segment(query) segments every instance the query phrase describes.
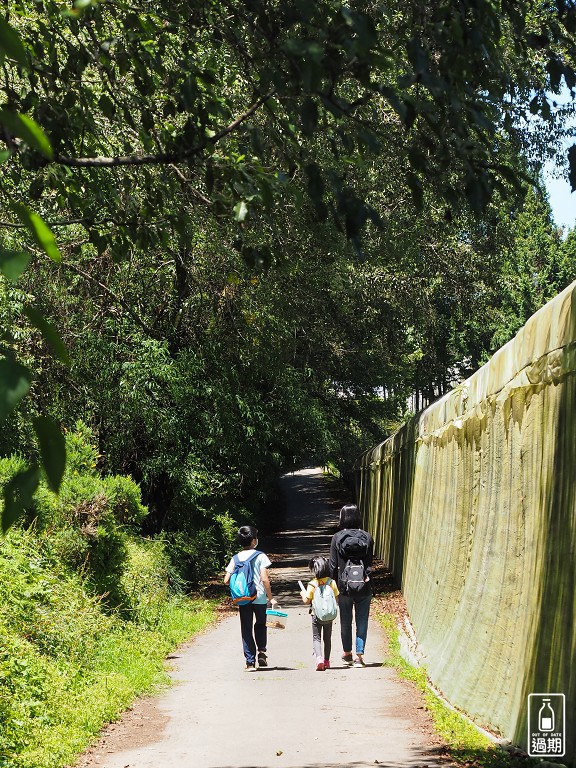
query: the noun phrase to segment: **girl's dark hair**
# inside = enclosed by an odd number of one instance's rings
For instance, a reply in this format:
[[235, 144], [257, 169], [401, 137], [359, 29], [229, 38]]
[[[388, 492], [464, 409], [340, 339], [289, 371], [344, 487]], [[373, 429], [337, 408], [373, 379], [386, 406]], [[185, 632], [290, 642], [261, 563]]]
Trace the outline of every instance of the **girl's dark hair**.
[[237, 535], [237, 543], [243, 548], [249, 548], [253, 539], [258, 539], [258, 530], [254, 526], [248, 525], [239, 527]]
[[341, 508], [340, 512], [339, 525], [340, 529], [349, 528], [360, 528], [362, 523], [360, 511], [355, 504], [347, 504]]
[[315, 578], [322, 578], [330, 576], [329, 563], [328, 559], [322, 556], [315, 556], [310, 559], [308, 564], [309, 570], [314, 574]]

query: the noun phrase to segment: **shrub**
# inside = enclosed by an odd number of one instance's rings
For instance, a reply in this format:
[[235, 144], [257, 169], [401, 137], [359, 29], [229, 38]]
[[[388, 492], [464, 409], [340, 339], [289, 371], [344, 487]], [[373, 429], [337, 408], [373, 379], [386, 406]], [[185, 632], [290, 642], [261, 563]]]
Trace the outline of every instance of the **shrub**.
[[140, 487], [130, 478], [125, 476], [116, 475], [105, 477], [103, 483], [110, 509], [115, 519], [119, 524], [132, 526], [139, 526], [142, 521], [148, 512], [147, 508], [142, 504]]
[[217, 543], [214, 526], [189, 531], [174, 531], [165, 533], [163, 537], [169, 554], [172, 561], [178, 569], [185, 581], [192, 585], [196, 585], [205, 580], [219, 568], [221, 557], [220, 550]]
[[211, 604], [206, 601], [188, 601], [176, 593], [169, 561], [161, 541], [127, 540], [127, 565], [122, 578], [127, 580], [123, 587], [136, 607], [126, 622], [120, 612], [106, 613], [100, 600], [85, 590], [85, 580], [58, 560], [53, 547], [53, 533], [13, 528], [0, 543], [0, 767], [5, 768], [61, 768], [74, 762], [75, 757], [99, 731], [103, 724], [113, 719], [140, 693], [148, 691], [165, 679], [161, 660], [174, 646], [205, 626], [212, 617]]
[[149, 628], [154, 628], [161, 622], [172, 598], [181, 592], [184, 584], [177, 570], [172, 563], [163, 541], [159, 539], [145, 539], [132, 537], [127, 543], [127, 560], [121, 582], [126, 601], [126, 607], [135, 621]]
[[69, 474], [96, 475], [98, 463], [100, 456], [94, 441], [92, 430], [80, 420], [76, 422], [73, 430], [66, 433], [66, 445], [67, 463], [66, 472]]
[[[34, 496], [34, 504], [20, 523], [29, 527], [34, 524], [38, 531], [50, 533], [51, 554], [70, 567], [81, 571], [94, 591], [111, 607], [124, 606], [127, 601], [123, 591], [121, 578], [127, 561], [127, 530], [140, 524], [147, 512], [141, 501], [141, 489], [130, 477], [118, 476], [99, 477], [96, 468], [99, 453], [91, 441], [91, 431], [79, 421], [73, 431], [67, 432], [66, 439], [68, 461], [59, 495], [52, 493], [43, 480]], [[26, 464], [20, 455], [0, 459], [0, 487]]]
[[8, 457], [0, 458], [0, 487], [4, 487], [12, 478], [16, 473], [26, 468], [27, 464], [24, 458], [17, 454], [15, 454]]

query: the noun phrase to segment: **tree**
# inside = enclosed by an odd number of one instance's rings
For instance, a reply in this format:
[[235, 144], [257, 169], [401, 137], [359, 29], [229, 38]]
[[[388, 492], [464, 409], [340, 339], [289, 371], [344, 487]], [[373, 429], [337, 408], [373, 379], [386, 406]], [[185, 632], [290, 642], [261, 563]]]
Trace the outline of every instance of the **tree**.
[[[417, 2], [389, 4], [384, 12], [379, 6], [326, 0], [315, 3], [250, 1], [246, 3], [183, 0], [167, 6], [151, 0], [138, 7], [123, 0], [77, 0], [68, 10], [49, 0], [33, 7], [21, 0], [12, 0], [0, 25], [0, 51], [5, 59], [0, 86], [6, 99], [0, 115], [4, 138], [2, 190], [5, 201], [0, 267], [10, 280], [21, 274], [33, 254], [78, 271], [74, 255], [87, 239], [107, 264], [149, 251], [159, 256], [164, 248], [176, 254], [178, 284], [184, 292], [192, 270], [185, 257], [200, 218], [231, 219], [236, 230], [236, 245], [249, 267], [264, 267], [282, 260], [281, 228], [286, 209], [300, 215], [306, 194], [313, 203], [316, 220], [337, 227], [361, 259], [371, 227], [386, 232], [385, 214], [408, 192], [418, 209], [441, 200], [447, 220], [456, 217], [464, 203], [480, 216], [494, 194], [517, 194], [527, 177], [521, 166], [509, 162], [508, 142], [518, 151], [527, 149], [530, 137], [520, 118], [532, 112], [554, 128], [555, 116], [547, 93], [576, 85], [573, 56], [576, 12], [573, 2], [538, 4], [483, 0], [444, 0], [427, 9]], [[6, 418], [30, 388], [31, 374], [16, 357], [17, 342], [8, 337], [0, 365], [0, 418]], [[42, 464], [56, 489], [63, 472], [63, 441], [54, 423], [39, 413], [35, 424]], [[55, 327], [34, 304], [24, 304], [27, 318], [64, 362], [68, 359]], [[38, 469], [34, 465], [5, 498], [11, 520], [36, 486]], [[371, 193], [369, 169], [392, 155], [400, 171], [375, 194]], [[114, 293], [102, 276], [90, 270], [88, 280], [97, 281], [138, 325], [139, 305]], [[141, 323], [141, 330], [148, 335], [150, 323]]]

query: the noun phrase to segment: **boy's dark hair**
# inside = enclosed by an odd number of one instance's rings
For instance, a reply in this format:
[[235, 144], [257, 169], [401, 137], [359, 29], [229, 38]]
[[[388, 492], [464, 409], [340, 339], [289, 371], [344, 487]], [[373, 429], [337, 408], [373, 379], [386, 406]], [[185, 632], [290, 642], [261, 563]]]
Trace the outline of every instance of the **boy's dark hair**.
[[258, 538], [258, 530], [254, 526], [248, 525], [239, 527], [237, 535], [237, 542], [241, 547], [245, 549], [250, 547], [252, 540]]
[[340, 512], [339, 525], [340, 529], [351, 528], [360, 528], [362, 523], [360, 511], [355, 504], [347, 504], [341, 508]]
[[315, 556], [310, 559], [308, 564], [309, 570], [315, 575], [313, 576], [318, 579], [330, 576], [329, 563], [328, 559], [322, 556]]

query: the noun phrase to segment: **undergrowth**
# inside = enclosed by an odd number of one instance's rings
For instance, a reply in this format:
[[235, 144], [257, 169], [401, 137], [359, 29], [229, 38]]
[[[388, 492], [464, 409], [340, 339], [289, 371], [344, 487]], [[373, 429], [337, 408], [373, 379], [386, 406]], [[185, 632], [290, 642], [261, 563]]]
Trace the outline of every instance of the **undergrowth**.
[[[139, 487], [127, 476], [101, 477], [96, 470], [96, 454], [84, 429], [67, 436], [68, 464], [59, 497], [42, 484], [24, 521], [0, 540], [0, 768], [62, 768], [73, 763], [80, 752], [94, 739], [103, 725], [115, 719], [140, 694], [151, 692], [169, 682], [162, 662], [171, 650], [207, 625], [215, 616], [215, 601], [184, 596], [182, 577], [170, 557], [166, 541], [138, 536], [138, 524], [147, 511], [141, 504]], [[0, 458], [0, 487], [18, 468], [20, 457]]]
[[[140, 579], [139, 603], [128, 620], [118, 611], [107, 610], [100, 597], [90, 594], [83, 579], [51, 556], [48, 541], [29, 532], [15, 530], [0, 545], [0, 768], [59, 768], [70, 763], [107, 722], [114, 719], [139, 694], [152, 691], [167, 682], [162, 660], [174, 647], [204, 627], [214, 617], [213, 603], [206, 600], [193, 600], [169, 591], [165, 582], [158, 584], [161, 561], [153, 570], [151, 562], [159, 547], [135, 540], [129, 543], [129, 556], [124, 578], [128, 581]], [[144, 560], [148, 566], [148, 572], [141, 568]]]

